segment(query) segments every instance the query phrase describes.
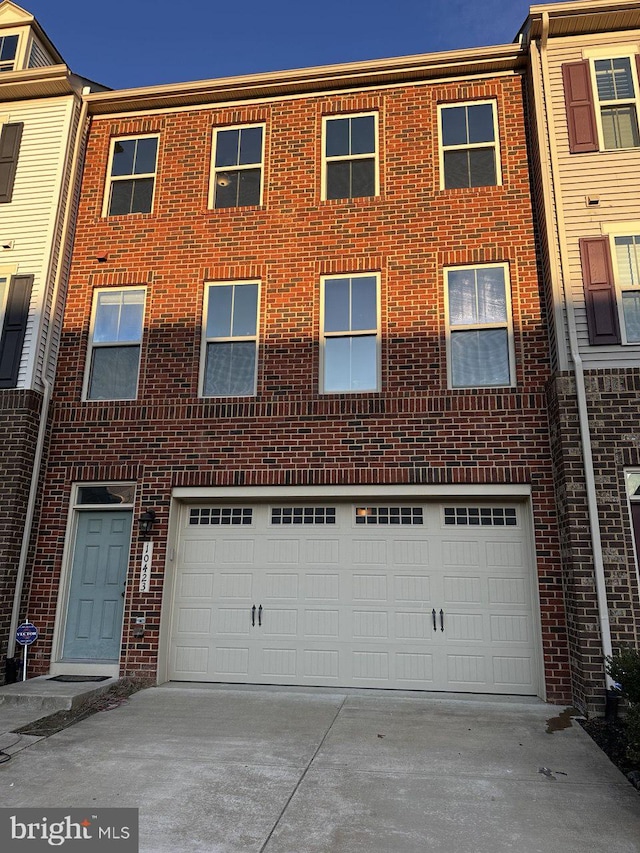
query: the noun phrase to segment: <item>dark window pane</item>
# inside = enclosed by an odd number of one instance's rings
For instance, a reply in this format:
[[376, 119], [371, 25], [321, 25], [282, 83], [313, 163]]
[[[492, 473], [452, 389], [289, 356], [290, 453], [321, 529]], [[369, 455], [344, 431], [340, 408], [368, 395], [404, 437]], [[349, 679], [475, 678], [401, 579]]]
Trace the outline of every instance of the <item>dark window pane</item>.
[[351, 162], [351, 197], [369, 197], [375, 195], [375, 160], [355, 160]]
[[151, 211], [152, 207], [153, 187], [154, 179], [149, 178], [139, 179], [134, 181], [132, 205], [131, 210], [132, 213], [147, 213]]
[[7, 36], [2, 39], [2, 46], [0, 52], [0, 61], [7, 61], [15, 59], [16, 49], [17, 49], [18, 37], [16, 34], [11, 36]]
[[634, 105], [606, 108], [602, 108], [601, 113], [605, 147], [607, 150], [638, 147], [640, 143], [636, 110]]
[[349, 120], [345, 118], [339, 119], [331, 119], [326, 122], [326, 157], [339, 156], [344, 156], [350, 154], [349, 143]]
[[209, 286], [209, 296], [207, 316], [207, 324], [206, 333], [207, 337], [229, 337], [231, 334], [233, 291], [233, 285]]
[[115, 485], [111, 486], [86, 486], [78, 488], [78, 498], [77, 502], [79, 505], [96, 504], [112, 504], [133, 503], [135, 492], [135, 487], [131, 485]]
[[117, 215], [128, 214], [131, 212], [134, 181], [132, 180], [112, 182], [111, 197], [108, 211], [109, 215]]
[[470, 186], [487, 186], [496, 184], [496, 178], [495, 157], [493, 147], [486, 149], [473, 149], [469, 151]]
[[234, 336], [244, 336], [255, 335], [256, 330], [258, 285], [252, 284], [247, 284], [245, 285], [236, 285], [234, 289], [234, 304], [232, 334]]
[[119, 140], [114, 143], [114, 149], [111, 173], [114, 176], [129, 175], [133, 174], [133, 168], [135, 153], [135, 144], [136, 140], [130, 139], [126, 140]]
[[351, 330], [368, 330], [377, 328], [377, 296], [376, 279], [372, 277], [358, 277], [352, 279], [352, 311]]
[[604, 101], [634, 98], [634, 90], [629, 57], [620, 57], [615, 59], [595, 60], [596, 80], [599, 99]]
[[255, 342], [210, 343], [207, 347], [207, 358], [205, 370], [204, 391], [204, 396], [223, 396], [252, 395], [254, 391], [255, 363], [256, 346]]
[[448, 107], [443, 109], [441, 113], [442, 129], [442, 143], [444, 146], [461, 145], [468, 143], [467, 130], [467, 116], [465, 107]]
[[238, 195], [237, 202], [238, 206], [251, 206], [260, 204], [260, 187], [261, 169], [250, 170], [244, 170], [238, 173]]
[[238, 165], [238, 158], [239, 140], [240, 130], [224, 130], [218, 132], [216, 138], [216, 158], [215, 163], [216, 167], [234, 166]]
[[445, 188], [452, 188], [469, 187], [470, 183], [468, 151], [444, 151], [444, 158]]
[[350, 198], [350, 181], [351, 171], [349, 162], [335, 162], [331, 163], [327, 163], [327, 199]]
[[350, 331], [350, 279], [344, 279], [333, 279], [325, 281], [324, 300], [324, 328], [326, 332]]
[[88, 399], [135, 399], [136, 393], [140, 347], [113, 347], [97, 348], [93, 350], [91, 372], [88, 393]]
[[375, 153], [375, 124], [374, 115], [351, 118], [351, 140], [350, 153], [354, 155], [358, 154]]
[[262, 127], [246, 128], [241, 130], [240, 144], [239, 165], [245, 165], [257, 163], [262, 163]]
[[468, 123], [469, 143], [494, 142], [494, 137], [493, 104], [480, 104], [468, 107]]
[[214, 208], [225, 208], [237, 206], [238, 184], [238, 172], [218, 172], [215, 177]]
[[157, 138], [147, 138], [137, 140], [137, 143], [134, 166], [134, 174], [148, 174], [155, 173], [156, 169], [157, 145], [158, 141]]

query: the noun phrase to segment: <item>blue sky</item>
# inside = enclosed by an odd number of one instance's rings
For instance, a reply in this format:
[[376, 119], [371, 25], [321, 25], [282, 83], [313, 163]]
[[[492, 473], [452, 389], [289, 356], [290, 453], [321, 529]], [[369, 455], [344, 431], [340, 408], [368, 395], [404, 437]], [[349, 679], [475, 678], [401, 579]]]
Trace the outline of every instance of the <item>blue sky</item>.
[[36, 17], [74, 72], [116, 89], [218, 77], [511, 42], [528, 14], [529, 3], [522, 0], [328, 0], [316, 4], [303, 0], [235, 0], [130, 0], [122, 5], [91, 0], [15, 0]]

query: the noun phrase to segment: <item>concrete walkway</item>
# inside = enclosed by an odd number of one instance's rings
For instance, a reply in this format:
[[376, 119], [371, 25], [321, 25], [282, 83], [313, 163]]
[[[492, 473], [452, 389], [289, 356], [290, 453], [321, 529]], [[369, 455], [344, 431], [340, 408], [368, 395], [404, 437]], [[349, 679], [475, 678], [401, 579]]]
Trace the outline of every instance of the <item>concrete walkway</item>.
[[640, 853], [640, 796], [576, 724], [547, 735], [545, 722], [563, 709], [537, 702], [439, 697], [427, 694], [170, 684], [136, 693], [125, 705], [97, 714], [21, 751], [0, 767], [0, 806], [84, 807], [138, 806], [142, 853], [410, 853], [597, 852]]

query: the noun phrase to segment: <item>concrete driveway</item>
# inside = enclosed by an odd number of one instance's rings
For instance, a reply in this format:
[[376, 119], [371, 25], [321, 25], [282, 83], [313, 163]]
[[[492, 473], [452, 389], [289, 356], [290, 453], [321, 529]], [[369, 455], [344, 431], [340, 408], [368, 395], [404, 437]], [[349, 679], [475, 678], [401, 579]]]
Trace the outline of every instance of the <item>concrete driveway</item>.
[[547, 735], [545, 722], [563, 709], [537, 702], [449, 698], [418, 694], [274, 688], [239, 688], [169, 684], [136, 693], [126, 705], [99, 713], [14, 755], [0, 770], [0, 806], [85, 807], [139, 806], [142, 853], [424, 853], [499, 853], [503, 851], [580, 853], [613, 850], [617, 853], [640, 853], [640, 796], [575, 723]]

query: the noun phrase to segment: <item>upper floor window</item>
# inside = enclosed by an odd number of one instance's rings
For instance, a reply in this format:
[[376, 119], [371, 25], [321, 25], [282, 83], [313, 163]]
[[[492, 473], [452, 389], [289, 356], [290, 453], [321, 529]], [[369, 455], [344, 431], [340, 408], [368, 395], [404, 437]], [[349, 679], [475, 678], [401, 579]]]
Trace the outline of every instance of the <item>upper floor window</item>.
[[324, 130], [323, 141], [324, 149], [323, 166], [324, 170], [323, 183], [323, 199], [345, 199], [376, 196], [378, 191], [377, 113], [347, 116], [325, 117], [323, 121]]
[[143, 326], [145, 289], [110, 289], [95, 292], [85, 383], [86, 400], [123, 400], [136, 399]]
[[204, 330], [202, 345], [202, 396], [243, 396], [254, 395], [256, 391], [257, 353], [258, 342], [257, 325], [259, 286], [257, 282], [224, 283], [209, 283], [205, 289]]
[[640, 93], [639, 82], [639, 57], [634, 46], [611, 48], [586, 48], [581, 61], [562, 64], [562, 71], [569, 149], [571, 153], [584, 153], [602, 150], [614, 150], [640, 147], [639, 116]]
[[447, 356], [449, 384], [451, 388], [469, 388], [513, 385], [515, 380], [513, 334], [507, 264], [445, 269]]
[[222, 208], [260, 205], [262, 200], [262, 182], [264, 129], [261, 125], [214, 130], [213, 165], [209, 205], [214, 208]]
[[0, 72], [10, 71], [14, 71], [19, 35], [5, 35], [0, 38]]
[[498, 144], [498, 135], [495, 103], [491, 101], [451, 105], [443, 105], [439, 107], [441, 148], [441, 187], [445, 189], [495, 185], [501, 183]]
[[622, 334], [622, 343], [640, 343], [640, 235], [629, 235], [627, 236], [614, 236], [615, 265], [614, 270], [619, 297], [618, 304], [620, 323]]
[[112, 139], [108, 182], [106, 194], [104, 215], [124, 215], [134, 213], [147, 213], [152, 211], [156, 170], [158, 145], [158, 135]]
[[640, 136], [638, 128], [637, 95], [637, 84], [634, 66], [629, 56], [606, 59], [594, 59], [594, 69], [604, 149], [615, 149], [636, 147], [640, 146]]
[[322, 349], [320, 390], [325, 393], [379, 391], [380, 353], [379, 276], [372, 274], [347, 276], [323, 277], [321, 292], [321, 343]]

